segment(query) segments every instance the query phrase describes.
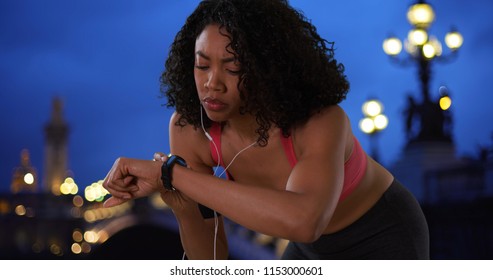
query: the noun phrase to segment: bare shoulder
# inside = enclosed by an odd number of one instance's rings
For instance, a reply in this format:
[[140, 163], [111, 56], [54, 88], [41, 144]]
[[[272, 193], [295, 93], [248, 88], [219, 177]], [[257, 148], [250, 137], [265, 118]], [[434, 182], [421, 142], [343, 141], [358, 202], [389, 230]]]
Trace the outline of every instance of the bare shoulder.
[[334, 105], [326, 108], [315, 114], [304, 124], [297, 126], [293, 131], [293, 142], [300, 155], [307, 151], [315, 153], [322, 151], [332, 153], [335, 151], [350, 151], [352, 143], [351, 138], [352, 133], [349, 119], [345, 111], [339, 105]]
[[313, 115], [308, 122], [308, 124], [312, 123], [319, 124], [336, 124], [340, 125], [347, 122], [347, 115], [345, 111], [339, 106], [338, 105], [334, 105], [325, 108], [319, 112]]
[[170, 152], [179, 155], [184, 158], [193, 169], [203, 169], [213, 165], [209, 148], [209, 142], [202, 130], [196, 128], [192, 125], [185, 123], [182, 125], [178, 123], [180, 116], [178, 113], [174, 112], [171, 117], [169, 123], [169, 136]]
[[337, 105], [333, 105], [326, 108], [315, 114], [304, 124], [300, 125], [294, 129], [299, 138], [305, 135], [309, 136], [312, 134], [318, 135], [321, 134], [326, 134], [347, 136], [347, 133], [351, 131], [350, 127], [350, 123], [348, 117], [346, 113], [341, 107]]
[[170, 117], [169, 124], [169, 129], [170, 135], [175, 135], [180, 136], [178, 135], [193, 133], [192, 130], [195, 130], [192, 125], [187, 124], [185, 123], [184, 125], [180, 125], [179, 122], [181, 115], [176, 112], [173, 112], [172, 116]]

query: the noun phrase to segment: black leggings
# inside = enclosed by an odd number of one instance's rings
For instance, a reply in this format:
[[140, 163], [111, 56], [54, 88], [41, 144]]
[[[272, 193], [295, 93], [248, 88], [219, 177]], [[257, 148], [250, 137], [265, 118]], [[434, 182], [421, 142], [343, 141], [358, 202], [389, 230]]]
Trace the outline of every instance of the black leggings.
[[335, 233], [323, 235], [313, 243], [306, 243], [290, 242], [281, 258], [286, 259], [338, 259], [342, 260], [359, 259], [388, 260], [395, 259], [399, 260], [418, 259], [429, 259], [429, 234], [427, 222], [419, 204], [413, 195], [401, 184], [395, 179], [389, 188], [372, 208], [359, 219], [347, 227]]

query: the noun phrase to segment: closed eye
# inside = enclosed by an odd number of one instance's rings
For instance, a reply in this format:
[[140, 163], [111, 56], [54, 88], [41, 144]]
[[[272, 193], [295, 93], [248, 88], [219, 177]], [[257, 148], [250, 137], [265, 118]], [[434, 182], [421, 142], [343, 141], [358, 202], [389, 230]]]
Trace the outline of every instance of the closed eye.
[[207, 66], [195, 65], [195, 68], [201, 70], [206, 70], [210, 67], [208, 66]]
[[233, 75], [239, 75], [241, 71], [239, 70], [234, 70], [226, 69], [226, 71]]

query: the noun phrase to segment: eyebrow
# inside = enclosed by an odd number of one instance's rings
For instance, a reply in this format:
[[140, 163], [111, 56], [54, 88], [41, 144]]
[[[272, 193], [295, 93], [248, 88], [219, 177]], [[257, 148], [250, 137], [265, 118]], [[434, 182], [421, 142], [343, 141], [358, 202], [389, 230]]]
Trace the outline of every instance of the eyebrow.
[[[233, 62], [237, 59], [233, 56], [229, 57], [228, 57], [221, 59], [221, 62], [226, 63]], [[206, 55], [206, 54], [201, 51], [197, 51], [195, 54], [207, 60], [210, 60], [210, 57]]]

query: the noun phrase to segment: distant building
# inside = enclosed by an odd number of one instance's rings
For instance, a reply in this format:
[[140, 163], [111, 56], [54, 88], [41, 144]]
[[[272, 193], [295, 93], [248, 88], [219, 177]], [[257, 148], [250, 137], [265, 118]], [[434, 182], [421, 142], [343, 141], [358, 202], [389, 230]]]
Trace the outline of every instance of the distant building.
[[67, 175], [68, 161], [68, 140], [69, 128], [63, 116], [63, 104], [61, 98], [55, 98], [53, 101], [53, 107], [51, 119], [46, 125], [44, 129], [45, 134], [44, 167], [43, 185], [44, 191], [52, 193], [56, 195], [60, 195], [60, 187]]
[[27, 149], [23, 149], [21, 152], [20, 166], [15, 168], [12, 176], [11, 187], [11, 193], [15, 194], [23, 192], [36, 192], [38, 184], [38, 178], [37, 171], [31, 164], [29, 151]]

